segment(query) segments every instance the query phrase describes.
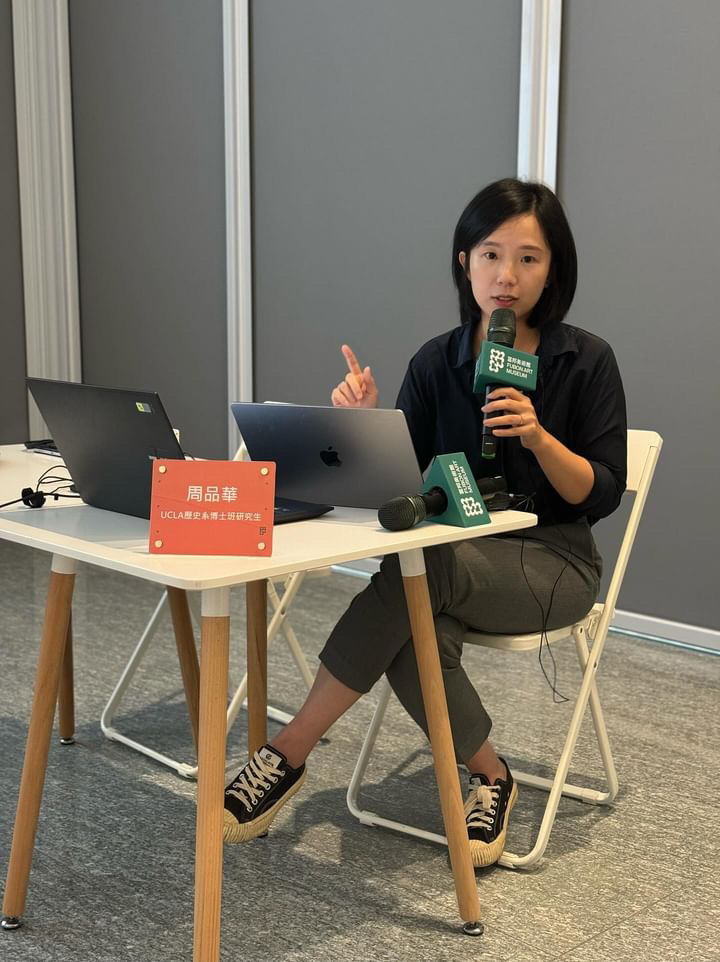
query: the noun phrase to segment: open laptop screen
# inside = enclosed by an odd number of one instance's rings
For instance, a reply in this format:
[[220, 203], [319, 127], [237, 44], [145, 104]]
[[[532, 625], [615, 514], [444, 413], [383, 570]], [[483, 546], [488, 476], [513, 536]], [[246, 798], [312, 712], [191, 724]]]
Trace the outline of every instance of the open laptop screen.
[[149, 519], [153, 460], [157, 458], [183, 459], [184, 455], [157, 393], [101, 387], [47, 379], [27, 378], [28, 387], [46, 423], [72, 478], [76, 490], [87, 504], [97, 507]]
[[268, 460], [276, 462], [276, 491], [280, 496], [358, 508], [377, 508], [392, 497], [421, 492], [423, 483], [404, 414], [401, 410], [343, 408], [286, 404], [242, 402], [231, 404], [232, 410], [249, 453], [253, 460]]

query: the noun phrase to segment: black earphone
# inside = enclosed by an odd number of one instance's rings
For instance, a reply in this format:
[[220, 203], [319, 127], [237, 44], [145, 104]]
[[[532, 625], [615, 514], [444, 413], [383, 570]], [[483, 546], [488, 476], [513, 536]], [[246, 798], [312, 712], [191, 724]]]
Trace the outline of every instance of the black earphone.
[[[35, 509], [43, 506], [49, 498], [56, 501], [60, 498], [72, 498], [77, 499], [81, 498], [77, 493], [69, 494], [59, 493], [64, 489], [73, 490], [71, 477], [65, 478], [56, 474], [58, 467], [67, 470], [64, 465], [56, 465], [43, 472], [36, 483], [36, 488], [24, 487], [21, 491], [20, 497], [0, 505], [0, 509], [21, 503], [27, 507]], [[46, 492], [40, 490], [41, 484], [58, 484], [55, 488]]]
[[27, 487], [22, 489], [20, 498], [5, 503], [0, 505], [0, 509], [21, 503], [30, 508], [41, 508], [49, 498], [56, 500], [59, 498], [65, 498], [78, 499], [80, 496], [76, 494], [62, 494], [55, 491], [44, 493], [41, 491]]
[[40, 491], [34, 490], [30, 487], [22, 488], [21, 499], [22, 503], [31, 508], [39, 508], [43, 506], [46, 500], [46, 497], [44, 493]]

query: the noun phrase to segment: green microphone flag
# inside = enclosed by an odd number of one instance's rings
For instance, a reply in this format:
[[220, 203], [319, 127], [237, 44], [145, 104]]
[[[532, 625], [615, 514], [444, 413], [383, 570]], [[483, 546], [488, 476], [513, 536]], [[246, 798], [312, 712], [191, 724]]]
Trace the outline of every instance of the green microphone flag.
[[487, 385], [511, 386], [523, 391], [531, 391], [535, 389], [537, 381], [538, 359], [536, 355], [531, 355], [487, 340], [482, 342], [482, 347], [476, 363], [474, 382], [474, 393], [484, 393]]
[[447, 497], [448, 505], [444, 513], [431, 517], [434, 522], [463, 527], [468, 527], [486, 524], [490, 522], [489, 514], [478, 489], [465, 454], [461, 453], [439, 455], [434, 458], [423, 489], [424, 494], [434, 487], [440, 487]]

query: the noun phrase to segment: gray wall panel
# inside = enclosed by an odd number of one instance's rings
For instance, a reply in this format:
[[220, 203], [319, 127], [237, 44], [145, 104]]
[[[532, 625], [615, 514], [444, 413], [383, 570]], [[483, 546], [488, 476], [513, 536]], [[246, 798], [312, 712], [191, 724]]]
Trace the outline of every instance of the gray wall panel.
[[[636, 2], [573, 0], [565, 4], [559, 188], [576, 234], [580, 265], [579, 289], [571, 320], [602, 335], [614, 345], [627, 390], [630, 426], [657, 429], [666, 439], [656, 478], [619, 604], [625, 610], [720, 629], [716, 569], [720, 529], [715, 501], [720, 462], [717, 443], [720, 418], [717, 360], [720, 355], [720, 327], [715, 292], [720, 214], [720, 128], [718, 118], [720, 15], [716, 2], [696, 0], [685, 5], [645, 0]], [[600, 534], [603, 545], [611, 544], [620, 520], [613, 519]]]
[[333, 385], [347, 373], [339, 348], [345, 340], [354, 347], [362, 363], [373, 366], [383, 406], [392, 406], [408, 359], [426, 339], [459, 323], [450, 274], [451, 237], [457, 217], [471, 196], [488, 181], [516, 171], [521, 2], [487, 4], [458, 0], [441, 5], [425, 0], [339, 4], [333, 0], [278, 1], [252, 4], [252, 43], [255, 320], [255, 398], [326, 404]]
[[158, 389], [173, 423], [181, 429], [185, 450], [206, 456], [227, 455], [227, 383], [225, 291], [224, 134], [222, 63], [222, 8], [220, 0], [123, 0], [70, 0], [70, 31], [77, 197], [83, 376], [85, 383]]
[[0, 359], [0, 443], [16, 442], [27, 439], [27, 397], [25, 389], [25, 335], [17, 157], [11, 0], [0, 0], [0, 326], [1, 338]]

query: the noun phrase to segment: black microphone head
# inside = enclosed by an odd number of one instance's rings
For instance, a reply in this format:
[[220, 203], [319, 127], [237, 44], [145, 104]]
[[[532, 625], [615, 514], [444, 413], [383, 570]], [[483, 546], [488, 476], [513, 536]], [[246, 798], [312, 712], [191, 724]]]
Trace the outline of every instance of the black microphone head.
[[382, 505], [378, 510], [378, 519], [381, 525], [388, 530], [396, 531], [409, 529], [415, 524], [425, 519], [427, 513], [425, 503], [422, 497], [417, 495], [409, 495], [394, 498]]
[[506, 308], [498, 308], [492, 312], [488, 327], [487, 340], [491, 342], [501, 344], [507, 347], [513, 347], [516, 335], [516, 316], [513, 310]]

